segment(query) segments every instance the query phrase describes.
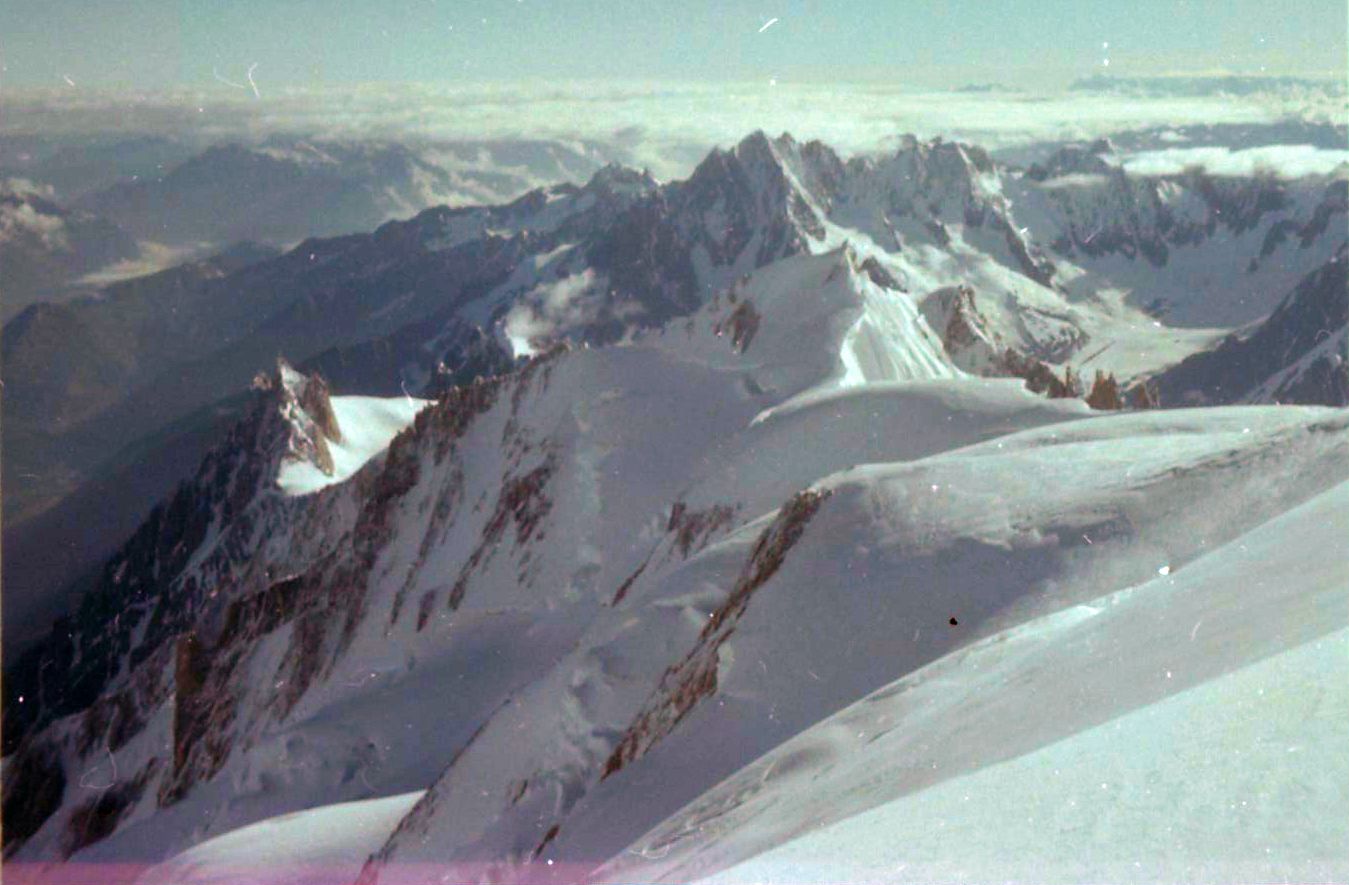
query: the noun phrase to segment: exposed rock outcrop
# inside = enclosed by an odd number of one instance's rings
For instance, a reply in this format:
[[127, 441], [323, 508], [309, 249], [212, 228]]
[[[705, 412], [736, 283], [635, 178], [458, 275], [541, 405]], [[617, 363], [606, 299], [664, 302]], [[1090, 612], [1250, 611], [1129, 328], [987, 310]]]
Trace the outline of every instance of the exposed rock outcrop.
[[1119, 410], [1124, 408], [1124, 402], [1118, 382], [1113, 374], [1097, 370], [1092, 387], [1086, 397], [1086, 402], [1091, 408], [1099, 410]]
[[721, 605], [712, 613], [695, 646], [680, 663], [666, 673], [653, 696], [626, 731], [604, 764], [601, 779], [606, 779], [639, 757], [676, 727], [700, 700], [714, 693], [717, 687], [718, 650], [730, 636], [756, 590], [772, 578], [830, 493], [826, 491], [806, 490], [793, 497], [780, 511], [769, 527], [760, 535], [734, 587]]

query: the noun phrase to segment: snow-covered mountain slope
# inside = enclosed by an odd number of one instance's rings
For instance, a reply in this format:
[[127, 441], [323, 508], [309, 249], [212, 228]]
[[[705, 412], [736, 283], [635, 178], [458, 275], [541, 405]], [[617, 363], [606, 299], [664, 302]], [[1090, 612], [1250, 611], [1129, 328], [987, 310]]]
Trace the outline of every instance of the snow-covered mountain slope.
[[1226, 338], [1216, 347], [1193, 355], [1149, 380], [1166, 404], [1204, 404], [1242, 402], [1260, 402], [1335, 405], [1349, 405], [1349, 341], [1345, 338], [1349, 319], [1349, 249], [1343, 244], [1326, 264], [1309, 274], [1288, 294], [1273, 313], [1254, 330]]
[[[827, 219], [806, 184], [824, 193], [837, 159], [826, 147], [755, 135], [708, 157], [688, 181], [660, 185], [640, 172], [605, 166], [583, 187], [565, 184], [537, 190], [503, 206], [435, 209], [367, 235], [307, 242], [285, 256], [231, 271], [203, 265], [203, 274], [174, 271], [112, 287], [101, 297], [29, 317], [6, 328], [6, 365], [43, 364], [47, 370], [11, 375], [5, 401], [7, 528], [63, 501], [73, 488], [131, 449], [203, 450], [195, 430], [214, 401], [243, 390], [257, 369], [280, 353], [319, 369], [344, 392], [383, 395], [414, 393], [496, 372], [561, 338], [601, 344], [689, 313], [747, 273], [787, 255], [834, 250], [851, 241], [877, 286], [918, 291], [967, 279], [1019, 293], [989, 302], [1009, 345], [1060, 358], [1071, 352], [1084, 321], [1056, 296], [1004, 262], [955, 243], [959, 256], [934, 245], [910, 256], [889, 252]], [[974, 168], [961, 147], [910, 144], [888, 174], [866, 161], [853, 165], [877, 184], [913, 169], [924, 175], [921, 193], [897, 178], [894, 187], [909, 207], [954, 187], [953, 207], [973, 185], [960, 176]], [[100, 523], [124, 525], [142, 516], [179, 476], [168, 471], [155, 483], [98, 494], [119, 509], [99, 516]], [[61, 518], [53, 531], [8, 536], [15, 558], [28, 560], [34, 543], [47, 550], [72, 543], [76, 520]], [[58, 564], [52, 574], [69, 582], [89, 563], [72, 570]], [[53, 592], [40, 578], [19, 595]]]
[[193, 607], [219, 595], [214, 585], [233, 561], [260, 544], [277, 525], [284, 525], [301, 505], [295, 494], [328, 484], [339, 470], [354, 470], [377, 456], [390, 437], [411, 422], [423, 402], [413, 401], [372, 402], [366, 398], [339, 398], [336, 409], [323, 378], [303, 376], [281, 361], [272, 375], [261, 375], [254, 381], [254, 399], [243, 418], [200, 465], [195, 477], [162, 503], [106, 566], [81, 605], [73, 624], [63, 620], [52, 633], [53, 642], [22, 657], [6, 674], [14, 684], [6, 714], [11, 734], [22, 724], [80, 707], [98, 697], [111, 677], [138, 664], [197, 615]]
[[1076, 297], [1115, 291], [1124, 292], [1129, 302], [1181, 327], [1232, 327], [1259, 319], [1304, 275], [1329, 260], [1343, 242], [1349, 186], [1349, 171], [1287, 179], [1272, 171], [1247, 177], [1220, 175], [1196, 168], [1173, 174], [1131, 174], [1109, 141], [1090, 145], [1065, 147], [1010, 182], [1009, 194], [1030, 233], [1079, 270], [1061, 273], [1062, 282]]
[[[540, 881], [555, 867], [564, 879], [597, 858], [619, 856], [645, 822], [655, 823], [794, 733], [890, 680], [885, 674], [909, 673], [979, 638], [1047, 613], [1090, 604], [1104, 594], [1187, 568], [1209, 550], [1344, 478], [1348, 439], [1342, 413], [1268, 409], [1121, 417], [1043, 428], [902, 466], [861, 467], [825, 481], [672, 569], [645, 569], [627, 585], [618, 611], [592, 625], [576, 652], [493, 720], [455, 760], [368, 868], [363, 881], [430, 881], [442, 872], [477, 879]], [[1229, 500], [1248, 505], [1236, 522], [1216, 528], [1207, 509]]]
[[[1105, 419], [1008, 438], [899, 469], [877, 468], [839, 477], [671, 569], [660, 545], [625, 591], [615, 612], [592, 624], [575, 652], [488, 721], [397, 831], [368, 872], [390, 882], [437, 876], [461, 863], [476, 876], [544, 878], [550, 859], [561, 871], [619, 851], [643, 821], [656, 821], [796, 730], [887, 681], [883, 673], [907, 672], [1000, 625], [1094, 599], [1106, 587], [1129, 587], [1166, 570], [1179, 572], [1204, 552], [1342, 477], [1346, 442], [1343, 416], [1334, 412], [1266, 409]], [[1231, 524], [1215, 530], [1205, 505], [1225, 498], [1259, 502]], [[671, 511], [671, 547], [698, 536], [697, 523]], [[874, 591], [898, 593], [892, 602], [878, 606]]]
[[277, 484], [285, 492], [292, 495], [307, 494], [349, 478], [375, 455], [385, 449], [394, 436], [411, 424], [417, 412], [428, 404], [426, 400], [367, 397], [331, 397], [330, 401], [336, 438], [327, 437], [328, 461], [322, 464], [306, 460], [293, 460], [282, 466], [277, 477]]
[[[223, 394], [241, 390], [258, 366], [281, 351], [300, 363], [313, 358], [345, 391], [386, 395], [436, 384], [440, 371], [461, 382], [559, 340], [610, 341], [694, 310], [744, 274], [789, 254], [828, 252], [850, 243], [878, 283], [911, 293], [923, 303], [952, 286], [968, 286], [999, 346], [1057, 367], [1089, 359], [1092, 366], [1129, 377], [1159, 370], [1214, 340], [1217, 328], [1259, 318], [1298, 279], [1328, 259], [1343, 212], [1343, 180], [1140, 176], [1114, 169], [1104, 188], [1061, 187], [1079, 169], [1108, 163], [1085, 148], [1064, 150], [1049, 178], [999, 165], [976, 146], [908, 139], [889, 157], [841, 159], [825, 145], [753, 134], [731, 150], [711, 153], [687, 180], [661, 185], [642, 173], [606, 166], [586, 186], [560, 185], [536, 190], [506, 205], [435, 209], [367, 236], [308, 242], [280, 259], [181, 291], [167, 284], [149, 294], [177, 308], [154, 316], [176, 318], [146, 323], [120, 288], [65, 319], [79, 333], [64, 341], [116, 339], [127, 357], [111, 368], [116, 387], [62, 384], [64, 369], [46, 373], [40, 407], [4, 422], [17, 473], [85, 476], [98, 456], [158, 431]], [[1139, 309], [1160, 297], [1158, 288], [1185, 292], [1203, 330], [1162, 330]], [[327, 169], [327, 153], [311, 145], [283, 159]], [[1138, 244], [1155, 240], [1174, 253], [1167, 267], [1155, 267]], [[1221, 237], [1238, 234], [1262, 240], [1236, 256]], [[1109, 250], [1085, 228], [1087, 215], [1111, 229]], [[154, 361], [142, 359], [145, 342], [176, 342]], [[57, 367], [80, 362], [74, 343], [70, 354], [47, 353]], [[12, 334], [6, 348], [21, 355], [32, 342]], [[964, 368], [1005, 371], [978, 360]], [[72, 453], [53, 465], [49, 452]]]
[[[220, 768], [239, 746], [238, 771], [273, 766], [279, 738], [262, 741], [276, 715], [300, 721], [370, 689], [358, 675], [397, 647], [391, 670], [401, 682], [413, 661], [420, 676], [476, 619], [516, 611], [506, 622], [554, 639], [536, 641], [528, 651], [499, 643], [520, 664], [500, 667], [506, 685], [424, 713], [457, 717], [458, 730], [426, 723], [399, 735], [423, 745], [428, 733], [452, 736], [488, 714], [523, 677], [553, 659], [534, 660], [561, 642], [573, 642], [595, 611], [609, 607], [633, 571], [681, 561], [712, 538], [780, 504], [780, 498], [823, 474], [867, 460], [916, 457], [1033, 424], [1088, 414], [1082, 403], [1047, 403], [1013, 381], [928, 381], [926, 385], [856, 386], [849, 364], [867, 354], [867, 380], [911, 378], [926, 364], [928, 377], [950, 378], [955, 372], [929, 346], [925, 363], [858, 347], [853, 340], [879, 318], [905, 317], [923, 346], [922, 321], [901, 294], [876, 286], [849, 252], [798, 258], [770, 269], [796, 296], [775, 306], [752, 276], [735, 302], [714, 304], [663, 334], [623, 347], [540, 357], [520, 374], [453, 390], [445, 401], [420, 414], [413, 435], [396, 438], [382, 466], [298, 499], [253, 491], [273, 474], [254, 465], [224, 472], [210, 462], [159, 522], [147, 527], [107, 569], [80, 618], [72, 651], [65, 642], [55, 642], [9, 679], [11, 692], [31, 684], [24, 703], [37, 721], [77, 713], [54, 724], [40, 746], [54, 739], [72, 772], [88, 764], [76, 761], [118, 744], [119, 771], [140, 770], [149, 779], [119, 812], [137, 818], [133, 808], [166, 805], [152, 831], [166, 852], [195, 840], [191, 827], [172, 840], [175, 814], [199, 828], [200, 806], [176, 802], [191, 792], [200, 802], [222, 803], [232, 781]], [[170, 696], [150, 690], [137, 696], [136, 679], [166, 686], [183, 682], [171, 674], [172, 638], [192, 623], [214, 650], [202, 661], [233, 661], [211, 668], [200, 691], [212, 700], [199, 719], [155, 712]], [[254, 775], [262, 794], [252, 803], [237, 794], [211, 814], [215, 828], [245, 822], [270, 804], [358, 798], [366, 786], [322, 775], [312, 789], [272, 790], [276, 775]], [[369, 760], [365, 740], [356, 741], [354, 765], [387, 758], [391, 777], [407, 789], [425, 786], [445, 760], [419, 768], [382, 740]], [[76, 712], [96, 697], [138, 697], [133, 723], [116, 726], [118, 738], [99, 740], [101, 713]], [[38, 855], [71, 844], [67, 816], [55, 817], [29, 844]], [[812, 427], [837, 426], [834, 443], [793, 458], [792, 441]], [[749, 340], [727, 331], [755, 297], [763, 311], [756, 334]], [[259, 416], [239, 432], [254, 439], [265, 435], [266, 416], [290, 408], [262, 395]], [[240, 452], [246, 465], [276, 445], [231, 443], [222, 454]], [[82, 688], [80, 694], [43, 692], [44, 672]], [[907, 431], [885, 425], [912, 403], [914, 426]], [[299, 442], [282, 446], [318, 456], [302, 421]], [[181, 750], [171, 763], [156, 749], [166, 733]], [[101, 624], [102, 612], [124, 611], [116, 630]], [[192, 644], [179, 645], [180, 662], [195, 659]], [[798, 404], [780, 413], [769, 410], [796, 396]], [[452, 647], [446, 668], [465, 666]], [[342, 728], [368, 731], [361, 716]], [[215, 477], [237, 478], [217, 491]], [[818, 303], [819, 314], [793, 308]]]
[[[96, 564], [79, 556], [55, 560], [49, 569], [16, 572], [10, 564], [43, 558], [42, 550], [85, 545], [90, 511], [99, 525], [118, 525], [118, 535], [90, 545], [100, 559], [147, 515], [154, 503], [186, 478], [212, 442], [200, 430], [215, 421], [214, 410], [230, 411], [258, 369], [283, 352], [299, 362], [326, 354], [321, 366], [346, 392], [403, 396], [407, 386], [416, 394], [443, 362], [459, 380], [510, 362], [509, 353], [455, 312], [507, 278], [517, 266], [562, 244], [598, 235], [637, 197], [627, 184], [644, 180], [639, 173], [609, 169], [583, 187], [559, 186], [491, 210], [438, 210], [365, 236], [315, 242], [268, 262], [214, 259], [110, 287], [99, 296], [70, 304], [37, 306], [5, 326], [4, 430], [7, 599], [53, 594]], [[72, 499], [85, 481], [166, 448], [178, 453], [137, 474], [137, 483], [98, 488], [98, 503]], [[39, 531], [19, 532], [19, 523], [70, 502]], [[463, 230], [459, 244], [445, 245], [447, 231]], [[485, 359], [470, 360], [477, 346]]]
[[[547, 188], [504, 207], [433, 210], [365, 237], [312, 242], [248, 276], [305, 287], [255, 337], [186, 371], [238, 372], [265, 349], [291, 343], [366, 382], [380, 369], [392, 401], [331, 398], [321, 377], [283, 367], [258, 381], [245, 419], [103, 570], [78, 613], [7, 675], [6, 853], [17, 862], [156, 863], [240, 827], [299, 810], [426, 790], [360, 872], [362, 882], [571, 880], [586, 876], [744, 766], [876, 690], [982, 647], [979, 641], [1066, 618], [1157, 577], [1178, 575], [1349, 478], [1349, 419], [1339, 410], [1268, 406], [1101, 415], [1056, 373], [1156, 328], [1117, 290], [1072, 288], [1088, 271], [1050, 260], [1013, 214], [1004, 189], [1017, 175], [967, 145], [908, 143], [891, 159], [839, 161], [825, 146], [756, 136], [710, 156], [687, 181], [661, 185], [634, 171], [606, 168], [586, 186]], [[1147, 372], [1203, 344], [1198, 332], [1129, 356], [1131, 371]], [[351, 333], [339, 346], [318, 350], [317, 318]], [[1044, 397], [1026, 389], [1047, 376], [1067, 390]]]
[[[705, 602], [711, 625], [690, 625], [685, 655], [672, 668], [653, 675], [660, 683], [631, 719], [598, 784], [571, 809], [544, 806], [560, 829], [540, 856], [568, 866], [601, 855], [618, 856], [626, 846], [619, 821], [658, 820], [811, 722], [885, 682], [882, 672], [910, 672], [980, 637], [1041, 612], [1089, 603], [1103, 592], [1146, 581], [1162, 567], [1175, 571], [1241, 530], [1216, 531], [1202, 504], [1192, 510], [1178, 500], [1207, 501], [1265, 488], [1294, 438], [1311, 442], [1309, 469], [1286, 487], [1293, 497], [1343, 474], [1343, 438], [1325, 450], [1306, 427], [1240, 446], [1234, 458], [1230, 442], [1253, 438], [1234, 423], [1215, 434], [1179, 435], [1183, 425], [1169, 415], [1146, 432], [1126, 417], [1044, 429], [901, 468], [864, 468], [818, 485], [815, 496], [798, 498], [770, 522], [705, 552], [696, 575], [705, 580], [715, 550], [732, 560], [717, 570], [739, 575], [727, 594]], [[448, 821], [425, 843], [409, 839], [389, 855], [395, 882], [399, 860], [429, 857], [437, 840], [457, 831]], [[666, 592], [694, 601], [695, 575], [673, 576]], [[485, 856], [501, 856], [508, 844], [486, 840], [469, 843]], [[466, 778], [472, 750], [457, 764]], [[1293, 417], [1266, 413], [1276, 424]], [[641, 648], [635, 637], [620, 647]]]
[[[1122, 879], [1166, 878], [1188, 869], [1217, 877], [1333, 874], [1344, 862], [1336, 835], [1344, 800], [1324, 773], [1337, 770], [1335, 711], [1324, 691], [1343, 667], [1343, 563], [1318, 552], [1342, 532], [1348, 423], [1338, 410], [1243, 408], [1116, 417], [1044, 428], [917, 462], [851, 470], [667, 572], [665, 590], [614, 609], [545, 678], [507, 703], [452, 754], [448, 768], [393, 832], [364, 881], [688, 881], [721, 871], [714, 881], [816, 881], [826, 869], [851, 881], [878, 873], [982, 881], [1015, 869], [1053, 882], [1108, 870]], [[576, 785], [577, 749], [556, 747], [559, 733], [618, 750], [631, 745], [590, 717], [626, 705], [650, 712], [633, 682], [645, 668], [660, 697], [711, 646], [715, 677], [659, 738], [613, 771], [611, 754], [593, 785]], [[187, 853], [165, 869], [191, 868], [203, 880], [248, 868], [247, 828]], [[1246, 496], [1282, 477], [1276, 465], [1287, 454], [1295, 466], [1291, 483], [1219, 534], [1194, 501]], [[989, 500], [951, 473], [1022, 477], [1028, 488], [1052, 472], [1026, 462], [1075, 463], [1049, 488]], [[688, 592], [692, 569], [701, 583], [737, 573], [723, 558], [744, 564], [731, 590]], [[307, 769], [324, 756], [291, 733], [289, 765]], [[267, 848], [301, 876], [310, 854], [275, 840]], [[694, 650], [663, 673], [654, 666], [669, 655], [672, 630]], [[378, 708], [399, 722], [409, 715], [389, 680]], [[1253, 814], [1270, 823], [1258, 844], [1242, 837]], [[1037, 600], [998, 598], [997, 587], [1035, 589]], [[80, 856], [92, 865], [118, 855], [111, 844]], [[303, 818], [315, 822], [348, 812], [336, 805]], [[457, 841], [464, 830], [481, 833], [466, 851]], [[974, 833], [985, 834], [978, 851], [963, 843]], [[886, 686], [884, 670], [906, 674]], [[1286, 790], [1303, 785], [1292, 808]], [[525, 844], [546, 839], [542, 854]]]
[[1101, 876], [1120, 881], [1336, 878], [1345, 867], [1342, 729], [1345, 696], [1334, 688], [1349, 671], [1349, 612], [1343, 556], [1325, 556], [1345, 530], [1349, 486], [1342, 483], [1185, 563], [1108, 594], [991, 634], [888, 686], [778, 746], [646, 834], [598, 875], [604, 881], [816, 882], [821, 880], [1076, 881]]

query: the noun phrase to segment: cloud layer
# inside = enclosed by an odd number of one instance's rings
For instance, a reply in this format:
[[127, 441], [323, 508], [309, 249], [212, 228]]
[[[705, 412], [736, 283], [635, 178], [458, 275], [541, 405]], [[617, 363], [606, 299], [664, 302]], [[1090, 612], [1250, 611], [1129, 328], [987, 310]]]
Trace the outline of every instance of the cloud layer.
[[1173, 174], [1195, 166], [1201, 167], [1211, 174], [1222, 176], [1247, 176], [1258, 173], [1270, 173], [1289, 178], [1330, 174], [1349, 163], [1349, 150], [1326, 150], [1307, 145], [1275, 145], [1233, 151], [1222, 147], [1174, 148], [1139, 153], [1124, 161], [1125, 170], [1139, 174], [1152, 175]]
[[295, 90], [263, 94], [261, 101], [229, 89], [132, 94], [112, 94], [78, 90], [9, 93], [0, 105], [9, 134], [114, 133], [155, 134], [206, 141], [229, 139], [256, 140], [275, 134], [435, 140], [538, 138], [603, 143], [623, 160], [647, 166], [661, 178], [683, 175], [711, 146], [732, 144], [751, 130], [788, 131], [800, 139], [820, 138], [846, 154], [892, 149], [902, 133], [972, 140], [994, 150], [1041, 141], [1083, 138], [1124, 130], [1177, 124], [1259, 124], [1290, 116], [1343, 119], [1344, 97], [1259, 95], [1244, 98], [1192, 96], [1150, 97], [1069, 93], [1047, 96], [1001, 93], [921, 92], [876, 85], [822, 87], [763, 82], [732, 85], [602, 83], [506, 84], [457, 87], [365, 86], [339, 90]]

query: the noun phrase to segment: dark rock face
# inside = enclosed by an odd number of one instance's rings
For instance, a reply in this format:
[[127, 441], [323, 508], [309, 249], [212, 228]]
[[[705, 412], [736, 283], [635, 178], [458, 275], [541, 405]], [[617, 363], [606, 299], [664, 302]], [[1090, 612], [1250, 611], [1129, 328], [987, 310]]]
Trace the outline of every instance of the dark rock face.
[[929, 320], [942, 330], [943, 347], [956, 364], [967, 371], [990, 376], [1007, 376], [1023, 378], [1031, 392], [1044, 394], [1051, 398], [1074, 398], [1082, 395], [1081, 381], [1070, 367], [1065, 368], [1062, 379], [1044, 359], [1066, 356], [1079, 348], [1081, 339], [1054, 342], [1054, 347], [1042, 347], [1034, 352], [1023, 352], [1008, 346], [979, 309], [975, 291], [966, 285], [939, 290], [930, 295]]
[[1337, 406], [1349, 406], [1349, 370], [1346, 366], [1346, 348], [1341, 344], [1339, 352], [1315, 361], [1301, 374], [1279, 386], [1272, 395], [1276, 402]]
[[334, 442], [342, 442], [343, 436], [332, 407], [328, 385], [321, 375], [308, 376], [298, 399], [299, 405], [311, 418], [324, 437]]
[[872, 282], [879, 286], [906, 294], [909, 290], [890, 273], [873, 257], [868, 257], [861, 264], [860, 268]]
[[760, 326], [761, 316], [755, 309], [752, 301], [746, 298], [723, 320], [718, 322], [714, 329], [717, 335], [729, 334], [733, 347], [737, 353], [743, 353], [748, 349]]
[[1056, 151], [1043, 162], [1032, 164], [1026, 173], [1028, 178], [1040, 182], [1068, 174], [1084, 174], [1111, 175], [1116, 167], [1103, 158], [1114, 152], [1113, 146], [1108, 139], [1100, 139], [1088, 145], [1068, 145]]
[[[66, 779], [55, 748], [44, 744], [28, 746], [7, 765], [4, 787], [3, 810], [5, 855], [35, 833], [60, 806], [66, 790]], [[14, 708], [6, 703], [7, 712]]]
[[304, 428], [289, 422], [283, 413], [298, 403], [280, 376], [286, 371], [299, 380], [301, 391], [316, 407], [326, 403], [326, 386], [318, 379], [299, 375], [288, 367], [259, 381], [248, 414], [205, 459], [193, 480], [183, 483], [169, 500], [153, 509], [148, 519], [105, 566], [73, 617], [57, 622], [48, 639], [27, 652], [7, 670], [5, 682], [4, 748], [10, 753], [28, 731], [61, 716], [87, 708], [98, 699], [111, 679], [149, 659], [163, 643], [189, 626], [208, 587], [175, 585], [213, 525], [228, 526], [241, 540], [234, 552], [241, 557], [251, 555], [250, 533], [255, 522], [248, 512], [261, 486], [270, 481], [282, 459], [310, 442]]
[[[283, 360], [279, 360], [277, 373], [284, 417], [291, 426], [288, 454], [289, 459], [309, 462], [330, 477], [335, 469], [329, 444], [342, 442], [342, 432], [332, 407], [328, 384], [319, 374], [305, 375], [297, 372]], [[260, 376], [254, 383], [255, 388], [270, 389], [273, 382], [266, 376]]]
[[1343, 406], [1349, 403], [1349, 367], [1345, 352], [1345, 331], [1349, 316], [1349, 291], [1346, 270], [1349, 263], [1344, 245], [1332, 260], [1303, 279], [1266, 320], [1247, 337], [1230, 336], [1212, 350], [1196, 354], [1151, 379], [1162, 405], [1169, 407], [1234, 403], [1251, 399], [1256, 401]]
[[974, 290], [968, 285], [941, 290], [930, 296], [935, 303], [935, 313], [930, 319], [945, 318], [945, 322], [935, 324], [941, 331], [943, 347], [951, 357], [967, 368], [973, 368], [972, 362], [976, 359], [993, 360], [1003, 346], [1000, 338], [977, 307]]
[[1065, 368], [1063, 379], [1059, 378], [1052, 368], [1040, 360], [1022, 355], [1009, 348], [1003, 355], [1002, 363], [1010, 375], [1025, 379], [1027, 389], [1035, 393], [1041, 393], [1052, 399], [1076, 398], [1082, 396], [1081, 382], [1076, 373], [1069, 367]]
[[66, 831], [62, 851], [68, 857], [83, 848], [111, 835], [123, 818], [143, 795], [148, 781], [158, 768], [159, 760], [152, 760], [131, 779], [113, 784], [73, 810], [66, 824]]

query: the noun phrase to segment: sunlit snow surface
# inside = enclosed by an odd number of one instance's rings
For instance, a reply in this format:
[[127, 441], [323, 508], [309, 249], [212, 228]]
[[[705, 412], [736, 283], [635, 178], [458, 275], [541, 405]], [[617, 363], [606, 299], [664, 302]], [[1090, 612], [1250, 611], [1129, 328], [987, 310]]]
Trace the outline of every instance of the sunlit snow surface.
[[399, 820], [423, 794], [415, 792], [378, 799], [344, 803], [289, 814], [250, 825], [207, 841], [150, 870], [137, 880], [137, 885], [326, 885], [354, 881], [368, 855], [376, 850]]
[[807, 730], [708, 792], [633, 846], [603, 874], [605, 881], [690, 881], [774, 883], [905, 881], [1325, 881], [1345, 872], [1349, 763], [1344, 753], [1349, 696], [1339, 689], [1349, 675], [1345, 558], [1324, 555], [1341, 544], [1349, 510], [1349, 485], [1343, 484], [1165, 576], [1001, 632], [935, 662]]
[[[1244, 715], [1239, 674], [1330, 638], [1349, 623], [1341, 542], [1349, 465], [1349, 419], [1343, 410], [1259, 406], [1101, 414], [1078, 401], [1037, 398], [1015, 379], [972, 379], [950, 364], [921, 310], [862, 271], [873, 250], [864, 242], [776, 261], [695, 313], [622, 346], [576, 350], [547, 363], [530, 384], [512, 381], [461, 430], [451, 455], [433, 459], [429, 432], [415, 481], [391, 516], [360, 619], [331, 665], [281, 720], [260, 711], [298, 636], [288, 624], [259, 639], [238, 682], [257, 721], [216, 775], [180, 802], [160, 808], [151, 790], [111, 836], [81, 850], [70, 865], [159, 861], [214, 843], [213, 868], [248, 867], [257, 841], [203, 842], [287, 813], [431, 788], [426, 803], [360, 850], [378, 852], [381, 884], [450, 881], [577, 881], [607, 859], [606, 881], [687, 881], [722, 873], [749, 881], [1170, 878], [1309, 878], [1347, 866], [1325, 829], [1348, 817], [1339, 765], [1299, 717], [1337, 709], [1280, 706], [1262, 722]], [[695, 651], [785, 500], [807, 487], [831, 492], [717, 648], [714, 689], [617, 773], [602, 773], [615, 741], [670, 691], [662, 677]], [[301, 495], [349, 477], [415, 416], [418, 401], [336, 398], [335, 475], [293, 463], [281, 477], [285, 492]], [[475, 571], [463, 569], [512, 487], [545, 466], [537, 531], [505, 537]], [[168, 703], [130, 744], [80, 767], [81, 786], [141, 767], [173, 738]], [[356, 481], [300, 503], [335, 543], [362, 485]], [[1288, 720], [1311, 737], [1294, 752], [1244, 768], [1265, 732]], [[994, 825], [1032, 830], [1042, 840], [1018, 855], [1014, 838], [988, 835], [983, 855], [960, 844]], [[1314, 695], [1333, 683], [1293, 666], [1277, 696]], [[56, 817], [23, 848], [25, 861], [61, 843], [65, 818]], [[676, 512], [725, 523], [679, 548]], [[808, 851], [852, 852], [855, 867], [802, 868]], [[298, 840], [267, 855], [269, 864], [313, 869]], [[1218, 730], [1174, 734], [1175, 703], [1208, 710], [1184, 716]], [[1258, 799], [1270, 841], [1239, 839], [1251, 809]], [[761, 317], [747, 346], [732, 321], [747, 304]], [[1064, 775], [1060, 784], [1026, 766], [1045, 753]], [[436, 514], [446, 489], [468, 504], [443, 521]], [[1105, 750], [1090, 742], [1118, 725], [1130, 738]], [[993, 279], [1007, 269], [986, 261], [970, 265]], [[464, 593], [449, 602], [461, 569]]]
[[342, 442], [328, 442], [334, 467], [332, 475], [325, 474], [309, 461], [288, 461], [280, 470], [277, 481], [281, 489], [288, 495], [308, 494], [347, 479], [374, 456], [385, 449], [391, 440], [411, 423], [417, 414], [429, 401], [410, 397], [386, 398], [363, 396], [332, 397], [331, 402], [342, 436]]
[[[1334, 688], [1349, 678], [1349, 631], [1340, 630], [1019, 758], [958, 777], [813, 832], [710, 878], [715, 883], [780, 883], [842, 881], [1078, 882], [1097, 881], [1328, 881], [1343, 873], [1343, 846], [1347, 837], [1343, 791], [1349, 777], [1344, 751], [1349, 695]], [[1045, 705], [1054, 705], [1053, 692], [1046, 689]]]
[[[808, 729], [703, 796], [620, 856], [598, 877], [603, 880], [731, 883], [1092, 881], [1324, 881], [1342, 869], [1349, 762], [1343, 753], [1349, 696], [1335, 688], [1349, 678], [1349, 637], [1343, 566], [1319, 554], [1345, 530], [1349, 484], [1343, 484], [1167, 576], [1005, 630], [947, 656]], [[350, 880], [418, 793], [285, 815], [215, 838], [148, 872], [141, 885], [243, 882], [271, 885]], [[381, 881], [421, 880], [430, 870], [387, 868]], [[550, 880], [560, 873], [541, 863], [530, 880]]]

